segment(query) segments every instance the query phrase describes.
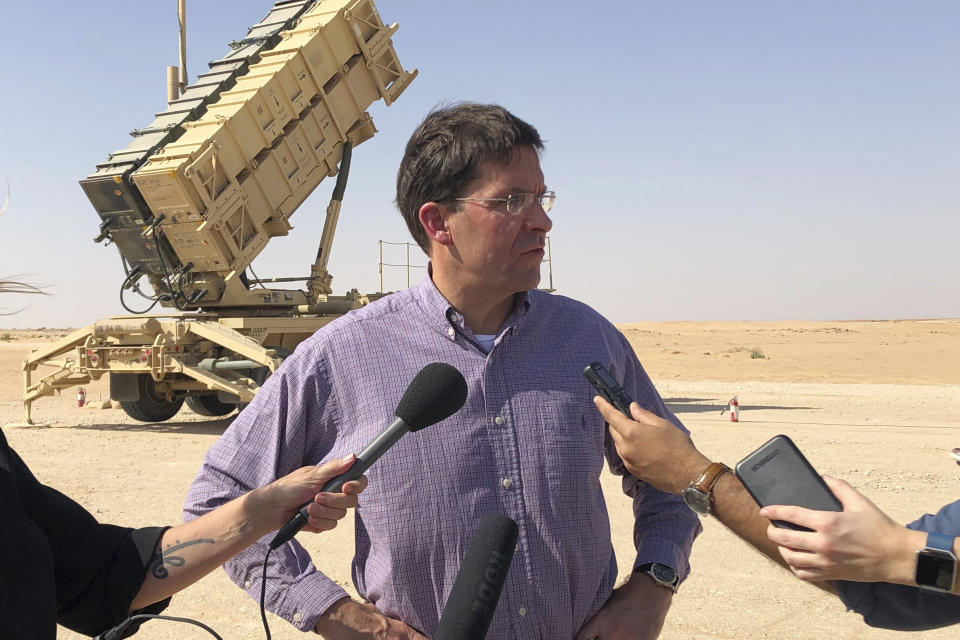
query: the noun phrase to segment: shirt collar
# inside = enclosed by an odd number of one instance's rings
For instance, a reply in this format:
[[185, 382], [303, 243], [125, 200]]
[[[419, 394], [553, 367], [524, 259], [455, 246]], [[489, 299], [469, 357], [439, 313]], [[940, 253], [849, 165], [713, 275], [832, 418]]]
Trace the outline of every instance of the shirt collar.
[[[465, 325], [463, 316], [450, 303], [437, 288], [432, 279], [432, 264], [428, 262], [425, 276], [417, 288], [417, 295], [426, 311], [426, 322], [434, 326], [446, 335], [450, 327], [454, 327], [457, 331], [473, 336], [473, 332]], [[500, 332], [513, 328], [530, 309], [531, 303], [529, 292], [525, 291], [515, 295], [514, 305]]]

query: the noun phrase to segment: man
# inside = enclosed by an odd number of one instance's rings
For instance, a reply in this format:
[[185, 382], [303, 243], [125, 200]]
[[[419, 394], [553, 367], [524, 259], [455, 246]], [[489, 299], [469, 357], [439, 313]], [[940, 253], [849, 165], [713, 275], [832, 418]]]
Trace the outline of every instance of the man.
[[[683, 493], [694, 508], [715, 516], [734, 533], [802, 579], [838, 596], [847, 607], [862, 614], [867, 625], [902, 630], [920, 630], [960, 623], [960, 569], [955, 558], [960, 557], [960, 500], [947, 505], [934, 515], [927, 515], [903, 528], [843, 480], [823, 477], [844, 507], [842, 512], [818, 512], [794, 506], [777, 505], [759, 508], [733, 473], [721, 463], [714, 463], [695, 448], [689, 436], [674, 429], [672, 424], [632, 403], [632, 421], [599, 396], [594, 401], [609, 426], [617, 450], [629, 472], [656, 487], [673, 494]], [[806, 532], [774, 527], [769, 520], [784, 520], [813, 530]], [[941, 591], [917, 587], [925, 582]]]
[[[406, 385], [423, 365], [437, 360], [451, 364], [464, 373], [469, 389], [465, 407], [449, 419], [404, 437], [367, 472], [370, 485], [359, 501], [353, 578], [366, 603], [357, 602], [311, 565], [303, 549], [294, 542], [277, 550], [267, 586], [267, 607], [299, 628], [337, 639], [367, 638], [420, 639], [434, 632], [470, 537], [485, 514], [496, 511], [518, 521], [519, 541], [488, 639], [656, 639], [678, 582], [688, 574], [687, 558], [700, 524], [681, 501], [624, 475], [623, 488], [634, 500], [637, 573], [614, 592], [617, 570], [599, 478], [605, 454], [615, 473], [625, 474], [580, 371], [596, 359], [616, 370], [633, 396], [680, 428], [653, 387], [624, 336], [593, 310], [572, 300], [536, 291], [554, 194], [547, 190], [539, 163], [542, 142], [536, 130], [497, 105], [459, 104], [431, 112], [410, 138], [397, 175], [397, 203], [415, 239], [431, 259], [422, 285], [391, 295], [336, 320], [304, 342], [267, 383], [209, 453], [187, 499], [187, 514], [197, 515], [294, 467], [360, 450], [389, 422]], [[228, 573], [250, 593], [257, 594], [263, 546], [227, 564]]]

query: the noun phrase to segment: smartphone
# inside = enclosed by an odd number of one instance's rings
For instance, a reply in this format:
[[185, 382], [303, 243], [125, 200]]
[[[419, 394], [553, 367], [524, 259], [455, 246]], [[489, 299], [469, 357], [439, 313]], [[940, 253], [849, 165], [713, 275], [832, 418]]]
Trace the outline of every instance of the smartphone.
[[631, 403], [631, 399], [606, 368], [598, 362], [593, 362], [586, 366], [583, 372], [585, 377], [595, 388], [599, 394], [628, 417], [632, 419], [629, 407]]
[[[776, 435], [736, 465], [735, 474], [760, 507], [771, 505], [793, 505], [820, 511], [842, 511], [842, 505], [817, 472], [807, 460], [789, 437], [785, 435]], [[773, 525], [806, 532], [811, 530], [788, 522], [774, 520]]]

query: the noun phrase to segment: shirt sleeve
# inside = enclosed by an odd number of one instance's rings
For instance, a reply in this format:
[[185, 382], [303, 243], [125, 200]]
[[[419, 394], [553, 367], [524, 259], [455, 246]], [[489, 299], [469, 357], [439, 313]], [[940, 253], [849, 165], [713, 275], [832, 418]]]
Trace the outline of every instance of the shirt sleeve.
[[[30, 518], [44, 533], [52, 551], [57, 602], [57, 621], [72, 630], [92, 636], [116, 626], [135, 613], [159, 613], [170, 603], [168, 598], [139, 611], [130, 611], [130, 606], [139, 591], [145, 577], [148, 566], [165, 528], [161, 527], [138, 530], [100, 523], [80, 505], [63, 494], [39, 482], [32, 474], [17, 454], [13, 452], [13, 462], [23, 505]], [[129, 633], [134, 633], [139, 624], [129, 628]]]
[[[836, 581], [838, 595], [847, 608], [862, 615], [865, 623], [873, 627], [907, 631], [927, 630], [960, 623], [960, 596], [941, 593], [906, 585], [883, 583], [868, 583], [844, 581]], [[927, 514], [906, 526], [911, 529], [955, 536], [960, 536], [960, 499], [945, 506], [936, 514]]]
[[[607, 459], [612, 473], [622, 476], [622, 487], [625, 494], [632, 498], [635, 521], [634, 530], [634, 541], [637, 551], [634, 563], [634, 569], [642, 565], [654, 562], [668, 565], [676, 570], [682, 582], [690, 573], [689, 558], [694, 540], [702, 530], [699, 519], [680, 497], [663, 492], [630, 475], [618, 453], [608, 431], [605, 437]], [[628, 354], [622, 367], [623, 387], [642, 407], [672, 422], [679, 429], [686, 431], [682, 423], [669, 411], [641, 365], [627, 343]]]
[[[255, 397], [208, 452], [204, 462], [188, 493], [184, 509], [185, 520], [193, 519], [253, 489], [267, 484], [305, 465], [318, 464], [332, 448], [336, 433], [325, 425], [336, 424], [335, 403], [328, 402], [331, 392], [324, 364], [315, 359], [309, 341], [302, 344], [267, 381]], [[339, 585], [315, 568], [306, 550], [294, 539], [270, 553], [265, 607], [303, 631], [311, 631], [321, 615], [337, 601], [350, 596]], [[264, 559], [272, 532], [225, 563], [224, 567], [231, 580], [259, 602]]]

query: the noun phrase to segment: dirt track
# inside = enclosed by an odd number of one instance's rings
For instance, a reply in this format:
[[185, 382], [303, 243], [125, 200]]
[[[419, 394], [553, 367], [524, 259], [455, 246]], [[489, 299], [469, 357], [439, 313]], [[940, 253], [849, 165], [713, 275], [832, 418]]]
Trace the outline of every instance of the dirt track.
[[[881, 323], [648, 323], [621, 325], [661, 392], [707, 454], [732, 464], [775, 433], [790, 434], [819, 471], [848, 479], [897, 520], [909, 520], [960, 497], [960, 469], [946, 454], [960, 441], [960, 321], [918, 321]], [[118, 410], [77, 409], [74, 392], [38, 402], [34, 417], [52, 425], [48, 428], [3, 428], [8, 438], [41, 479], [81, 502], [102, 520], [137, 526], [177, 521], [185, 492], [206, 451], [230, 421], [205, 419], [184, 409], [173, 421], [159, 426], [135, 423]], [[789, 640], [815, 639], [894, 638], [904, 634], [869, 629], [832, 598], [797, 580], [751, 551], [716, 522], [708, 520], [692, 554], [693, 573], [676, 598], [662, 636], [665, 640], [763, 638]], [[217, 571], [174, 600], [167, 613], [201, 619], [227, 638], [263, 638], [257, 606]], [[0, 341], [0, 425], [21, 420], [19, 360], [50, 332], [11, 332], [13, 341]], [[318, 565], [349, 589], [349, 562], [352, 551], [352, 525], [321, 536], [302, 536]], [[632, 556], [630, 503], [619, 491], [618, 480], [604, 476], [618, 558], [625, 570]], [[204, 638], [204, 631], [174, 623], [151, 622], [137, 638]], [[735, 393], [741, 399], [741, 422], [732, 425], [719, 409]], [[300, 633], [274, 617], [271, 627], [275, 638], [302, 638]], [[908, 636], [936, 639], [956, 638], [957, 628]], [[90, 400], [106, 395], [105, 382], [87, 387]], [[80, 638], [64, 630], [60, 638]], [[756, 350], [766, 357], [749, 357]]]

